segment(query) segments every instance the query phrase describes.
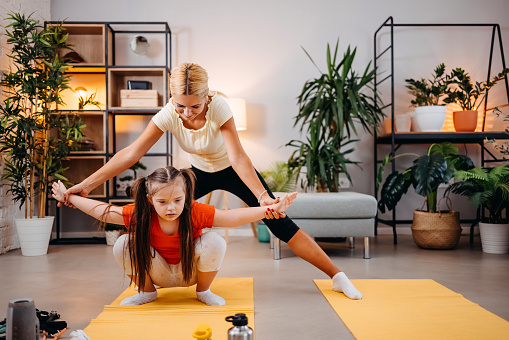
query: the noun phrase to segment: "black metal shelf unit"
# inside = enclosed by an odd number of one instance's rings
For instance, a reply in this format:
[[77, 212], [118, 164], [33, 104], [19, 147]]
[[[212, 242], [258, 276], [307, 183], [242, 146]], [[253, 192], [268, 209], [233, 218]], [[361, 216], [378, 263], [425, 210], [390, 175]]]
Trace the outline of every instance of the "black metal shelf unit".
[[[167, 22], [125, 22], [67, 21], [63, 24], [70, 36], [70, 40], [76, 38], [72, 43], [76, 51], [90, 56], [91, 50], [97, 51], [81, 63], [73, 64], [73, 68], [68, 72], [72, 75], [79, 75], [85, 77], [89, 75], [104, 75], [105, 83], [105, 96], [106, 100], [104, 114], [104, 148], [99, 152], [88, 153], [85, 151], [73, 152], [72, 157], [76, 159], [90, 157], [102, 157], [105, 164], [117, 151], [117, 139], [116, 116], [153, 116], [157, 111], [168, 102], [168, 93], [169, 73], [172, 64], [171, 41], [171, 30]], [[146, 79], [144, 73], [159, 72], [157, 76], [158, 88], [160, 95], [158, 106], [146, 108], [138, 107], [120, 107], [118, 97], [114, 107], [111, 99], [114, 92], [118, 93], [119, 89], [113, 86], [119, 86], [113, 83], [114, 72], [131, 72], [134, 78]], [[152, 65], [145, 65], [125, 63], [120, 64], [118, 60], [121, 53], [128, 53], [128, 51], [116, 50], [121, 41], [125, 48], [128, 35], [141, 35], [143, 34], [157, 38], [161, 45], [157, 47], [163, 50], [156, 64]], [[56, 207], [56, 239], [52, 240], [52, 244], [73, 243], [105, 243], [104, 238], [99, 237], [85, 238], [61, 238], [61, 222], [62, 208]], [[117, 178], [115, 177], [104, 185], [102, 194], [93, 198], [104, 201], [128, 199], [128, 197], [118, 193], [116, 189]], [[143, 157], [158, 157], [163, 158], [166, 165], [173, 164], [173, 143], [171, 134], [167, 132], [164, 136], [165, 152], [149, 152]], [[60, 24], [55, 21], [46, 21], [45, 25]], [[118, 82], [119, 84], [125, 75], [121, 73]], [[78, 111], [67, 109], [65, 111]]]
[[[488, 27], [492, 28], [491, 41], [487, 74], [487, 79], [490, 79], [493, 58], [493, 54], [496, 38], [499, 46], [502, 66], [506, 69], [506, 65], [499, 24], [463, 24], [435, 23], [431, 24], [421, 23], [394, 23], [393, 17], [389, 17], [374, 33], [374, 68], [378, 68], [378, 61], [385, 53], [390, 52], [390, 74], [380, 80], [375, 72], [374, 85], [374, 98], [378, 93], [378, 86], [390, 79], [390, 102], [380, 108], [384, 110], [390, 107], [391, 129], [391, 134], [377, 135], [375, 130], [374, 143], [374, 168], [375, 198], [379, 199], [376, 184], [376, 179], [378, 167], [382, 160], [378, 159], [378, 145], [382, 144], [391, 145], [390, 154], [394, 155], [401, 146], [407, 144], [429, 144], [437, 142], [447, 142], [479, 145], [481, 149], [481, 164], [500, 161], [485, 146], [485, 140], [490, 139], [509, 139], [509, 135], [503, 132], [485, 132], [485, 118], [483, 119], [482, 132], [464, 133], [460, 132], [414, 133], [395, 133], [394, 118], [395, 111], [394, 80], [394, 27]], [[375, 233], [379, 222], [392, 226], [395, 245], [397, 242], [396, 224], [411, 224], [412, 220], [398, 220], [396, 216], [396, 209], [393, 209], [391, 220], [384, 220], [377, 217], [375, 225]], [[378, 37], [381, 32], [385, 32], [386, 28], [390, 30], [390, 41], [389, 46], [382, 50], [378, 48]], [[471, 223], [470, 239], [472, 242], [473, 228], [477, 220], [462, 220], [462, 222]], [[505, 80], [505, 87], [508, 101], [509, 103], [509, 83], [506, 75]], [[487, 92], [484, 104], [485, 113], [487, 108], [488, 96]], [[396, 162], [392, 160], [391, 169], [395, 172]], [[492, 158], [486, 160], [485, 153]]]

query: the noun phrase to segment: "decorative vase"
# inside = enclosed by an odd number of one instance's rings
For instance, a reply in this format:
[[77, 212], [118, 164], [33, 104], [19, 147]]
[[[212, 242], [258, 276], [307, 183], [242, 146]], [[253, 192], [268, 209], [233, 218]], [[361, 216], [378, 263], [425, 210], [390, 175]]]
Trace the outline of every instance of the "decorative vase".
[[405, 114], [399, 114], [395, 116], [395, 128], [396, 132], [401, 133], [403, 133], [410, 132], [411, 128], [411, 118], [409, 115]]
[[483, 252], [487, 253], [496, 254], [507, 254], [509, 251], [509, 224], [496, 224], [479, 222], [479, 226], [482, 248]]
[[50, 217], [25, 219], [16, 218], [14, 219], [21, 247], [22, 256], [38, 256], [47, 254], [50, 239], [54, 220], [54, 216], [48, 216]]
[[259, 242], [267, 243], [270, 242], [270, 234], [268, 228], [265, 223], [259, 223], [257, 227], [257, 235]]
[[422, 106], [415, 108], [416, 120], [418, 125], [421, 132], [440, 132], [445, 121], [446, 115], [447, 110], [445, 106]]
[[106, 240], [106, 244], [109, 245], [113, 246], [116, 242], [117, 240], [120, 236], [122, 232], [121, 230], [107, 230], [109, 231], [105, 231]]
[[454, 127], [457, 132], [465, 131], [466, 132], [470, 131], [471, 132], [475, 131], [477, 126], [478, 114], [478, 110], [466, 110], [464, 111], [454, 111], [453, 114]]

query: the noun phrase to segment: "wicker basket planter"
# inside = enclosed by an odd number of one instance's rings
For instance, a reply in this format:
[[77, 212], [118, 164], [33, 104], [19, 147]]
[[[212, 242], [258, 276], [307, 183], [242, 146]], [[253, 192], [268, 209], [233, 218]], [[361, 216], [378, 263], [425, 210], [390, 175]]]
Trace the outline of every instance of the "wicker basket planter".
[[460, 224], [459, 212], [454, 210], [448, 211], [443, 211], [436, 213], [432, 213], [419, 210], [415, 210], [413, 214], [413, 222], [411, 227], [413, 239], [418, 246], [425, 249], [454, 249], [458, 244], [460, 236], [462, 230]]

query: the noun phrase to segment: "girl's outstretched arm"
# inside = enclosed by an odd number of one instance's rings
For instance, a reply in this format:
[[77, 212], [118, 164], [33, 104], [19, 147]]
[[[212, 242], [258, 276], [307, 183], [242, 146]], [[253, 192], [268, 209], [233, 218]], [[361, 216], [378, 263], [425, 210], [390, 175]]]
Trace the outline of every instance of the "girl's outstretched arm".
[[[113, 206], [104, 202], [87, 198], [73, 194], [70, 194], [67, 199], [72, 205], [87, 214], [104, 222], [123, 225], [124, 223], [122, 215], [122, 207], [117, 206]], [[64, 203], [65, 199], [64, 193], [66, 190], [64, 184], [60, 181], [52, 183], [52, 197], [58, 201]], [[108, 209], [107, 213], [105, 214], [106, 209]]]
[[259, 207], [241, 208], [229, 210], [224, 210], [216, 209], [213, 224], [216, 227], [235, 227], [259, 220], [265, 217], [266, 209], [270, 209], [274, 210], [275, 214], [284, 212], [293, 202], [297, 195], [297, 191], [293, 193], [287, 194], [281, 198], [278, 203], [267, 206]]

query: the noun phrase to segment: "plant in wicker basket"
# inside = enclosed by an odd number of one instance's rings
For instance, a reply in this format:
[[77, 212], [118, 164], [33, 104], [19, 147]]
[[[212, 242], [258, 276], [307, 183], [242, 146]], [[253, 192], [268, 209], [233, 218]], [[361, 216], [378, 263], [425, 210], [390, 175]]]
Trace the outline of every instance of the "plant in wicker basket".
[[[459, 213], [452, 211], [451, 203], [448, 212], [441, 210], [437, 198], [439, 185], [447, 183], [458, 170], [467, 170], [473, 168], [473, 163], [469, 157], [459, 154], [457, 147], [451, 143], [445, 142], [440, 144], [432, 144], [425, 155], [420, 155], [413, 153], [407, 153], [394, 156], [390, 155], [386, 156], [379, 169], [377, 177], [377, 188], [382, 183], [384, 169], [389, 163], [402, 156], [412, 156], [416, 157], [410, 167], [401, 172], [395, 171], [388, 176], [383, 184], [378, 205], [379, 210], [383, 213], [387, 210], [393, 210], [411, 185], [419, 195], [424, 196], [427, 210], [415, 210], [412, 226], [412, 233], [417, 244], [423, 248], [438, 249], [447, 249], [454, 248], [457, 244], [461, 230], [459, 226]], [[427, 242], [422, 237], [416, 238], [416, 234], [429, 234]], [[444, 233], [443, 228], [451, 230]], [[446, 238], [445, 234], [451, 234], [451, 236]], [[449, 241], [449, 237], [457, 240]]]

